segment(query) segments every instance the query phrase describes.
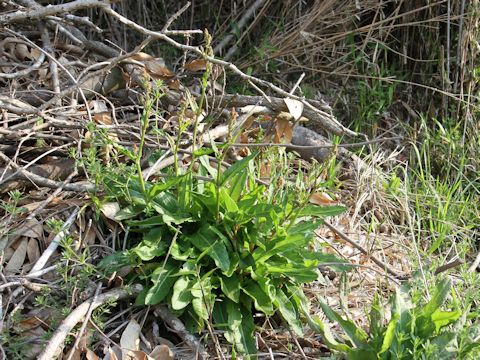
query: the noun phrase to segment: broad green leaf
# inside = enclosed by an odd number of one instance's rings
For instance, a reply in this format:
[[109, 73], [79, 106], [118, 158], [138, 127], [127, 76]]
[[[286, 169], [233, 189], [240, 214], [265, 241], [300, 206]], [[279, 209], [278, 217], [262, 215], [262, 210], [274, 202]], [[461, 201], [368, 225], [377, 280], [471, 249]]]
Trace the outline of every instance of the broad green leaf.
[[294, 234], [302, 234], [306, 237], [310, 237], [310, 239], [313, 235], [315, 230], [318, 229], [321, 224], [317, 222], [311, 221], [301, 221], [291, 226], [289, 230], [289, 233]]
[[301, 233], [296, 234], [290, 234], [284, 237], [277, 237], [271, 240], [267, 247], [266, 251], [256, 250], [253, 254], [253, 256], [257, 262], [264, 262], [271, 257], [276, 254], [287, 251], [292, 249], [296, 249], [305, 247], [313, 238], [306, 237]]
[[158, 194], [151, 202], [152, 207], [160, 214], [164, 223], [168, 225], [172, 224], [172, 223], [177, 225], [192, 220], [191, 215], [186, 212], [181, 211], [180, 205], [174, 196], [166, 192]]
[[218, 235], [211, 229], [211, 225], [205, 224], [200, 230], [193, 234], [189, 235], [184, 235], [191, 243], [201, 251], [206, 253], [210, 257], [214, 260], [215, 264], [224, 272], [228, 271], [230, 267], [230, 261], [228, 253], [225, 245]]
[[192, 301], [192, 305], [195, 312], [200, 318], [206, 321], [210, 320], [209, 319], [209, 312], [203, 298], [193, 298]]
[[306, 319], [308, 324], [312, 330], [316, 332], [321, 334], [325, 343], [329, 348], [334, 349], [338, 351], [346, 352], [351, 349], [348, 345], [337, 342], [332, 333], [329, 327], [318, 318], [318, 316], [311, 316], [309, 308], [309, 302], [304, 293], [301, 287], [291, 285], [287, 287], [289, 292], [292, 294], [291, 297], [294, 302], [299, 310]]
[[380, 304], [379, 298], [377, 293], [374, 294], [374, 299], [372, 303], [370, 312], [369, 317], [369, 330], [371, 335], [374, 339], [381, 336], [383, 325], [382, 327], [383, 317], [383, 310]]
[[193, 221], [190, 215], [185, 213], [170, 213], [164, 212], [164, 214], [160, 215], [153, 216], [143, 220], [131, 221], [128, 223], [132, 226], [146, 227], [155, 226], [166, 224], [167, 225], [171, 225], [172, 223], [177, 225]]
[[135, 257], [130, 252], [126, 251], [119, 251], [107, 256], [101, 260], [97, 266], [101, 269], [106, 271], [108, 275], [114, 272], [125, 266], [136, 265]]
[[152, 260], [154, 258], [163, 255], [167, 252], [169, 245], [166, 241], [162, 241], [162, 236], [164, 231], [163, 227], [158, 226], [153, 228], [145, 235], [143, 240], [139, 244], [132, 248], [132, 252], [136, 254], [141, 260], [146, 261]]
[[196, 149], [193, 153], [194, 156], [196, 157], [200, 157], [204, 155], [209, 155], [214, 153], [215, 152], [214, 150], [210, 148], [206, 148], [202, 147], [203, 148]]
[[242, 172], [246, 171], [250, 161], [256, 157], [259, 153], [260, 152], [257, 152], [253, 154], [246, 157], [241, 160], [236, 162], [225, 171], [221, 176], [221, 180], [219, 185], [222, 186], [231, 178], [234, 176], [241, 176]]
[[175, 266], [167, 262], [164, 267], [163, 265], [159, 266], [151, 275], [151, 281], [153, 282], [153, 286], [150, 288], [145, 297], [145, 305], [154, 305], [160, 303], [169, 294], [176, 279], [176, 273], [178, 270]]
[[444, 311], [438, 310], [436, 311], [431, 315], [431, 319], [435, 325], [435, 328], [436, 332], [440, 332], [438, 331], [443, 327], [453, 323], [457, 320], [462, 316], [462, 311], [458, 309], [457, 310], [451, 311]]
[[219, 301], [215, 302], [212, 314], [215, 326], [215, 328], [219, 330], [223, 330], [227, 331], [229, 323], [228, 319], [228, 315], [227, 306], [226, 302], [222, 300], [223, 301]]
[[217, 178], [217, 169], [216, 169], [210, 165], [210, 161], [208, 157], [204, 156], [201, 156], [199, 159], [202, 166], [208, 173], [210, 176], [211, 177], [215, 179]]
[[152, 205], [160, 214], [167, 213], [175, 213], [179, 211], [180, 205], [177, 200], [175, 196], [169, 192], [164, 191], [156, 194], [156, 195], [152, 200]]
[[149, 189], [148, 190], [148, 194], [150, 199], [155, 198], [156, 195], [162, 192], [169, 190], [177, 185], [184, 180], [184, 179], [184, 175], [179, 176], [174, 176], [170, 178], [163, 183], [156, 183]]
[[146, 295], [150, 289], [149, 287], [144, 287], [140, 293], [137, 296], [135, 300], [135, 304], [138, 305], [145, 305], [146, 302], [145, 301]]
[[236, 202], [239, 200], [243, 190], [245, 189], [246, 182], [248, 175], [248, 171], [244, 171], [234, 177], [230, 180], [228, 188], [226, 190], [231, 199]]
[[147, 203], [144, 195], [142, 194], [139, 185], [135, 186], [134, 183], [130, 183], [128, 188], [129, 197], [129, 201], [135, 206], [146, 206]]
[[187, 172], [183, 177], [181, 182], [177, 186], [177, 200], [179, 204], [180, 208], [184, 210], [187, 209], [189, 214], [194, 214], [195, 208], [192, 203], [191, 199], [193, 190], [192, 191], [193, 181], [193, 175], [191, 172]]
[[210, 317], [210, 313], [212, 310], [215, 302], [215, 298], [212, 292], [211, 277], [207, 277], [203, 279], [194, 283], [194, 284], [191, 288], [191, 293], [193, 297], [192, 301], [192, 305], [195, 312], [199, 317], [206, 321], [208, 321]]
[[304, 265], [302, 268], [299, 264], [291, 263], [283, 263], [272, 264], [269, 262], [265, 262], [265, 266], [267, 271], [270, 275], [279, 276], [287, 276], [293, 280], [298, 283], [306, 283], [314, 281], [318, 278], [318, 273], [316, 265], [316, 261], [312, 266]]
[[319, 298], [319, 301], [323, 311], [327, 317], [332, 321], [338, 323], [355, 346], [359, 348], [366, 348], [368, 336], [364, 330], [356, 326], [352, 321], [343, 319], [339, 314], [329, 307], [323, 299]]
[[[209, 228], [218, 236], [221, 241], [226, 247], [228, 252], [230, 253], [233, 251], [232, 248], [230, 241], [227, 236], [219, 230], [220, 229], [214, 226], [210, 226]], [[226, 227], [225, 225], [224, 228]]]
[[249, 296], [254, 300], [255, 308], [260, 311], [267, 315], [273, 315], [274, 311], [272, 303], [269, 296], [265, 293], [257, 283], [252, 280], [244, 282], [246, 283], [242, 288], [243, 292]]
[[226, 308], [228, 316], [229, 331], [225, 335], [228, 341], [234, 344], [239, 352], [246, 354], [256, 354], [256, 349], [253, 335], [255, 328], [251, 312], [243, 308], [241, 305], [226, 299]]
[[287, 295], [284, 293], [283, 289], [276, 289], [275, 299], [274, 304], [278, 309], [283, 318], [288, 324], [293, 331], [299, 336], [303, 336], [303, 331], [299, 316], [294, 305]]
[[442, 306], [446, 299], [451, 287], [451, 281], [447, 278], [440, 281], [437, 285], [434, 293], [431, 300], [425, 305], [421, 314], [424, 316], [429, 317]]
[[321, 334], [326, 345], [330, 348], [339, 351], [343, 352], [347, 352], [352, 349], [349, 345], [344, 344], [337, 342], [329, 326], [322, 321], [318, 316], [312, 316], [309, 314], [304, 312], [304, 315], [311, 329]]
[[240, 280], [235, 274], [230, 277], [222, 276], [219, 277], [221, 286], [221, 291], [222, 289], [223, 294], [233, 301], [237, 303], [239, 302], [240, 292]]
[[174, 310], [180, 310], [184, 308], [189, 305], [193, 298], [190, 289], [193, 285], [194, 281], [185, 276], [182, 276], [178, 278], [173, 287], [173, 292], [171, 300], [171, 305]]
[[143, 212], [144, 206], [137, 206], [131, 205], [121, 210], [115, 215], [115, 219], [119, 221], [130, 219], [137, 216]]
[[195, 249], [192, 247], [187, 247], [180, 245], [178, 240], [171, 244], [170, 249], [170, 254], [174, 260], [185, 261], [191, 257], [195, 254]]
[[[192, 193], [192, 198], [194, 203], [202, 204], [210, 213], [209, 217], [210, 216], [213, 216], [216, 212], [217, 208], [216, 193], [210, 188], [214, 185], [212, 184], [205, 184], [205, 189], [204, 193], [200, 194], [201, 193]], [[209, 214], [204, 214], [207, 215]]]
[[391, 312], [393, 317], [396, 313], [400, 315], [399, 325], [399, 329], [406, 329], [408, 328], [412, 318], [411, 310], [415, 307], [411, 300], [409, 293], [409, 289], [408, 286], [401, 286], [396, 292], [393, 297], [392, 308]]
[[221, 188], [219, 192], [220, 201], [222, 205], [223, 205], [226, 211], [230, 213], [237, 213], [239, 209], [235, 200], [233, 200], [225, 189], [226, 188]]
[[388, 325], [386, 330], [384, 336], [381, 348], [379, 354], [379, 355], [386, 352], [386, 351], [390, 349], [392, 344], [395, 337], [395, 331], [400, 319], [400, 314], [396, 313], [398, 314], [394, 314]]

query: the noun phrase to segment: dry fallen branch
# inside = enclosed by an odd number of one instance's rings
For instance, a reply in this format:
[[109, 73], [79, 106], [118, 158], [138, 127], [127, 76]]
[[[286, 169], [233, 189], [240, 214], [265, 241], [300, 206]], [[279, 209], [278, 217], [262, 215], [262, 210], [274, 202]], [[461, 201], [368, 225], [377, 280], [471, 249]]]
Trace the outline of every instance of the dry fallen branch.
[[187, 331], [183, 323], [169, 311], [166, 307], [162, 306], [157, 306], [154, 310], [154, 314], [159, 317], [188, 345], [196, 355], [195, 359], [196, 358], [201, 360], [210, 358], [209, 357], [208, 353], [198, 339]]
[[108, 302], [121, 300], [135, 296], [142, 290], [142, 286], [137, 284], [130, 287], [111, 290], [103, 294], [96, 296], [91, 300], [85, 301], [69, 314], [55, 331], [52, 337], [41, 354], [39, 355], [38, 360], [47, 360], [56, 359], [60, 355], [64, 345], [65, 340], [71, 331], [78, 323], [82, 321], [89, 311], [91, 311]]
[[160, 39], [175, 47], [184, 51], [189, 51], [206, 60], [212, 63], [223, 67], [230, 70], [245, 80], [250, 81], [255, 84], [266, 87], [279, 94], [287, 98], [295, 99], [302, 102], [307, 108], [317, 113], [322, 120], [318, 125], [323, 127], [328, 131], [338, 135], [345, 134], [356, 136], [356, 133], [346, 128], [336, 120], [334, 116], [322, 110], [317, 108], [303, 98], [298, 96], [293, 95], [270, 82], [258, 78], [247, 74], [240, 70], [237, 66], [232, 63], [206, 55], [199, 47], [182, 44], [170, 38], [167, 34], [150, 30], [126, 18], [109, 7], [103, 9], [110, 15], [127, 26], [145, 35], [153, 38]]
[[62, 239], [68, 234], [68, 230], [71, 226], [75, 220], [80, 210], [79, 208], [76, 208], [70, 215], [63, 225], [60, 231], [53, 239], [47, 248], [42, 255], [31, 269], [30, 273], [34, 273], [43, 269], [52, 255], [58, 247]]
[[[16, 22], [39, 20], [48, 16], [56, 15], [57, 14], [73, 12], [82, 9], [95, 8], [102, 7], [106, 7], [110, 5], [110, 1], [86, 0], [77, 0], [65, 4], [55, 5], [50, 5], [45, 7], [35, 6], [34, 8], [23, 11], [19, 11], [12, 13], [0, 15], [0, 25], [3, 26]], [[29, 2], [33, 5], [35, 2]]]

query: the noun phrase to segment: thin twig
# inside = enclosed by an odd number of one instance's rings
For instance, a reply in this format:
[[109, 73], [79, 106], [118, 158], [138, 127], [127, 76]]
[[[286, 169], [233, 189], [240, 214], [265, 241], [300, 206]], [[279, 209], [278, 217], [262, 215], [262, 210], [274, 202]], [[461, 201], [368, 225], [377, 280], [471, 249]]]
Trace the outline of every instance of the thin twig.
[[450, 269], [464, 264], [464, 261], [458, 258], [455, 259], [445, 264], [440, 266], [434, 271], [434, 275], [437, 275]]
[[191, 4], [191, 3], [189, 0], [184, 6], [169, 18], [162, 29], [162, 32], [166, 32], [170, 26], [181, 14], [185, 12]]
[[37, 261], [29, 273], [33, 273], [42, 269], [46, 264], [53, 253], [58, 247], [60, 242], [67, 234], [68, 230], [75, 220], [80, 210], [77, 206], [71, 214], [67, 219], [63, 225], [60, 231], [54, 238], [41, 256]]
[[327, 221], [324, 221], [324, 223], [329, 229], [337, 234], [341, 238], [345, 241], [359, 250], [364, 254], [368, 256], [374, 263], [383, 269], [388, 273], [396, 278], [400, 280], [404, 280], [410, 277], [410, 275], [404, 273], [400, 273], [393, 269], [388, 265], [384, 263], [378, 259], [374, 256], [370, 254], [370, 252], [361, 245], [351, 239], [344, 233], [339, 229], [331, 224]]

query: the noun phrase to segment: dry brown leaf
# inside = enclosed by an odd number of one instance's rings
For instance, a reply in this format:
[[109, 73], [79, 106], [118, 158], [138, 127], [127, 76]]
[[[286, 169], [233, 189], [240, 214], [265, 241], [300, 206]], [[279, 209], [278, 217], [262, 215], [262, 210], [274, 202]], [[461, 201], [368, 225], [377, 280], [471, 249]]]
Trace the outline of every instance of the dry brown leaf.
[[92, 227], [96, 226], [92, 224], [92, 226], [88, 228], [84, 235], [83, 243], [87, 245], [91, 245], [95, 243], [96, 237], [96, 233], [94, 228]]
[[275, 143], [280, 143], [282, 139], [283, 141], [284, 139], [283, 143], [291, 143], [291, 140], [293, 136], [293, 129], [291, 125], [289, 120], [282, 116], [278, 116], [275, 121], [276, 129], [274, 140]]
[[106, 125], [111, 125], [112, 121], [109, 108], [104, 100], [94, 100], [89, 103], [90, 108], [94, 107], [93, 108], [92, 110], [93, 116], [92, 116], [94, 120], [97, 124]]
[[335, 200], [330, 196], [330, 195], [324, 192], [318, 192], [312, 194], [309, 199], [309, 202], [313, 204], [320, 205], [329, 205], [336, 204], [339, 202]]
[[121, 348], [123, 354], [128, 354], [130, 350], [139, 350], [140, 338], [140, 334], [141, 328], [139, 324], [132, 318], [123, 332], [121, 336], [120, 343]]
[[148, 74], [152, 77], [156, 79], [168, 80], [173, 78], [176, 75], [166, 67], [163, 61], [159, 61], [154, 60], [145, 62], [145, 67]]
[[76, 348], [71, 348], [62, 358], [62, 360], [81, 360], [81, 355], [82, 357], [83, 350], [78, 347], [74, 347]]
[[15, 56], [16, 56], [18, 60], [24, 61], [26, 59], [31, 60], [32, 58], [30, 51], [27, 45], [19, 43], [15, 45]]
[[157, 358], [151, 357], [143, 351], [139, 350], [134, 350], [136, 351], [131, 350], [130, 352], [129, 350], [128, 356], [123, 358], [123, 360], [160, 360]]
[[304, 106], [304, 104], [298, 100], [297, 100], [290, 98], [285, 98], [284, 101], [290, 113], [296, 122], [300, 118], [303, 112]]
[[154, 59], [153, 56], [150, 55], [146, 53], [140, 52], [137, 53], [132, 55], [130, 58], [137, 61], [149, 61]]
[[106, 217], [111, 220], [116, 221], [115, 216], [120, 210], [120, 207], [118, 203], [116, 202], [108, 202], [104, 204], [103, 204], [100, 210], [104, 215]]
[[271, 168], [270, 164], [267, 163], [267, 164], [262, 163], [260, 169], [260, 177], [263, 178], [270, 178]]
[[39, 246], [38, 241], [37, 239], [30, 239], [28, 242], [27, 250], [27, 254], [28, 258], [30, 264], [34, 264], [39, 258], [41, 254], [40, 255], [40, 250]]
[[6, 271], [14, 273], [18, 272], [21, 268], [24, 263], [26, 256], [28, 243], [28, 239], [26, 237], [22, 237], [19, 241], [16, 242], [18, 245], [8, 263], [5, 268]]
[[21, 329], [23, 331], [31, 330], [41, 326], [46, 325], [44, 321], [42, 321], [36, 316], [28, 316], [28, 317], [21, 320], [18, 324], [18, 325]]
[[32, 238], [41, 238], [43, 234], [43, 226], [38, 220], [34, 219], [28, 219], [19, 227], [14, 231], [14, 235], [20, 236], [24, 236]]
[[151, 353], [150, 352], [150, 357], [156, 360], [172, 360], [174, 359], [174, 355], [172, 351], [169, 346], [163, 344], [155, 347]]
[[92, 116], [93, 120], [98, 124], [103, 125], [111, 125], [112, 123], [112, 119], [110, 113], [106, 112], [102, 112], [104, 113], [97, 113]]
[[207, 66], [207, 61], [203, 59], [197, 59], [185, 64], [184, 69], [188, 71], [194, 72], [201, 71], [205, 71]]
[[255, 116], [251, 116], [247, 118], [242, 126], [243, 129], [247, 130], [251, 128], [256, 118]]
[[88, 349], [86, 349], [85, 352], [86, 360], [98, 360], [100, 359], [92, 350]]
[[166, 83], [169, 89], [175, 90], [179, 90], [181, 86], [181, 84], [179, 80], [177, 79], [174, 79], [170, 80], [165, 80]]

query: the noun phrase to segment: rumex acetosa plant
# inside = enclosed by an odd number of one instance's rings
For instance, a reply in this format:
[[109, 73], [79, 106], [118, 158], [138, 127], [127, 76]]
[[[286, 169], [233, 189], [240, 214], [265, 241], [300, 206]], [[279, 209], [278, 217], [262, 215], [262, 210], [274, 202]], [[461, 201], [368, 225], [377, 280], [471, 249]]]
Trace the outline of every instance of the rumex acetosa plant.
[[451, 289], [450, 280], [446, 279], [438, 282], [430, 300], [426, 303], [417, 295], [418, 291], [413, 290], [408, 283], [399, 288], [391, 298], [390, 320], [385, 324], [385, 315], [378, 296], [375, 296], [369, 315], [370, 324], [368, 333], [348, 319], [344, 319], [341, 315], [328, 306], [324, 300], [320, 298], [320, 305], [327, 318], [342, 329], [344, 333], [345, 341], [340, 343], [334, 338], [327, 325], [319, 321], [314, 324], [319, 332], [323, 334], [327, 344], [331, 349], [338, 351], [341, 356], [349, 360], [364, 359], [380, 359], [385, 360], [396, 359], [477, 359], [480, 353], [480, 325], [468, 319], [470, 312], [469, 307], [462, 312], [458, 300], [453, 301], [452, 310], [443, 310]]
[[[340, 206], [322, 207], [298, 202], [298, 195], [293, 188], [284, 190], [281, 203], [267, 195], [266, 186], [257, 182], [254, 176], [256, 153], [237, 162], [223, 171], [210, 168], [204, 154], [199, 157], [199, 166], [193, 175], [193, 169], [152, 183], [147, 181], [142, 186], [136, 177], [119, 175], [105, 185], [110, 197], [119, 202], [121, 209], [116, 218], [124, 221], [130, 230], [128, 250], [113, 254], [102, 261], [100, 266], [111, 271], [127, 266], [132, 268], [128, 281], [145, 283], [144, 291], [137, 297], [137, 303], [150, 305], [165, 303], [192, 328], [202, 331], [209, 322], [218, 330], [223, 330], [226, 338], [238, 352], [252, 354], [256, 352], [254, 337], [255, 324], [253, 314], [259, 312], [268, 315], [279, 314], [296, 334], [302, 334], [301, 316], [308, 316], [308, 305], [301, 286], [317, 279], [319, 266], [323, 263], [340, 262], [331, 255], [311, 249], [314, 233], [325, 217], [339, 214], [345, 209]], [[213, 175], [210, 181], [204, 175]]]

